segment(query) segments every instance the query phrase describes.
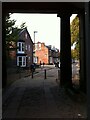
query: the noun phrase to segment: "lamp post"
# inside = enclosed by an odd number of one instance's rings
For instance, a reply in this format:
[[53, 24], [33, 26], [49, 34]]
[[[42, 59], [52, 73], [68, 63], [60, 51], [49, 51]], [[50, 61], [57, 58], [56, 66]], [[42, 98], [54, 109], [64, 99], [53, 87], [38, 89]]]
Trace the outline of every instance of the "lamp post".
[[37, 33], [37, 31], [34, 31], [34, 62], [36, 61], [35, 58], [36, 60], [35, 55], [35, 33]]
[[34, 45], [35, 43], [35, 33], [37, 33], [37, 31], [34, 31]]

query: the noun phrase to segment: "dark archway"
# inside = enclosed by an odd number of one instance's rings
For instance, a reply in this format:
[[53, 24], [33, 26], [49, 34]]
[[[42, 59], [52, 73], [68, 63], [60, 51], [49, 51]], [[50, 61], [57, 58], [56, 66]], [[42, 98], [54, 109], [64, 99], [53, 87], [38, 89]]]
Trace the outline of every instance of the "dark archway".
[[[61, 3], [55, 2], [57, 3], [52, 2], [52, 3], [50, 2], [46, 3], [48, 2], [43, 3], [45, 2], [39, 3], [41, 2], [27, 2], [25, 3], [21, 2], [17, 2], [13, 3], [9, 2], [10, 3], [4, 3], [2, 4], [3, 20], [3, 43], [2, 41], [3, 47], [3, 71], [2, 69], [3, 75], [3, 79], [2, 83], [3, 87], [6, 86], [6, 69], [5, 71], [6, 65], [5, 46], [5, 40], [4, 42], [5, 34], [5, 27], [4, 25], [5, 21], [5, 17], [7, 13], [39, 13], [55, 13], [59, 15], [57, 16], [60, 16], [62, 20], [61, 25], [61, 42], [62, 42], [61, 46], [62, 50], [61, 69], [61, 77], [62, 85], [66, 85], [66, 83], [70, 87], [72, 86], [71, 75], [71, 52], [70, 35], [70, 23], [69, 25], [70, 15], [74, 13], [75, 13], [83, 15], [84, 12], [85, 14], [85, 3], [81, 2], [83, 3], [64, 2], [66, 3], [62, 2]], [[85, 60], [82, 60], [85, 50], [85, 46], [84, 48], [82, 44], [81, 57], [81, 74], [80, 72], [81, 77], [79, 78], [83, 79], [84, 77], [84, 80], [81, 80], [81, 89], [84, 91], [86, 91], [86, 74], [85, 70], [86, 70], [84, 65], [82, 64], [85, 64]], [[82, 42], [85, 41], [85, 36], [84, 34]], [[81, 26], [82, 27], [84, 23], [82, 21]], [[81, 34], [82, 35], [83, 31]], [[68, 49], [67, 51], [65, 50]], [[66, 40], [67, 38], [67, 42]], [[84, 27], [83, 28], [84, 30]], [[67, 31], [69, 32], [66, 32]]]

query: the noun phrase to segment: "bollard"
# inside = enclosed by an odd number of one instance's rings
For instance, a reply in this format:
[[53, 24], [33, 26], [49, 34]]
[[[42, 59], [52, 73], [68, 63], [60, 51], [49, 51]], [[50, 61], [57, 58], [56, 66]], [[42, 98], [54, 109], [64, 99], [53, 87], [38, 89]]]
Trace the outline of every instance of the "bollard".
[[33, 70], [32, 72], [32, 79], [33, 77]]
[[45, 70], [45, 76], [44, 76], [46, 80], [46, 68]]

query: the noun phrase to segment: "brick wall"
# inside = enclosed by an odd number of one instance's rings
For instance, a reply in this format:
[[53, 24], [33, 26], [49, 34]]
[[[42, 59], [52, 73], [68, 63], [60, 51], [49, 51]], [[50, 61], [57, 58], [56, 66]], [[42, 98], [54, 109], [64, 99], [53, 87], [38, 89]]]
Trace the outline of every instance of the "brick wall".
[[41, 43], [41, 49], [35, 51], [35, 54], [38, 58], [38, 64], [39, 64], [41, 60], [41, 63], [45, 62], [43, 63], [48, 64], [49, 62], [48, 52], [48, 48], [46, 47], [44, 43]]

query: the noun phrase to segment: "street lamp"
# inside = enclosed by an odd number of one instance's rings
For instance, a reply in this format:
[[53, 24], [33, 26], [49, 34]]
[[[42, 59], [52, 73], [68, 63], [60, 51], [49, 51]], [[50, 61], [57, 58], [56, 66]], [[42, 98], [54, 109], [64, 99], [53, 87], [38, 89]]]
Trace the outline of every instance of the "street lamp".
[[35, 58], [36, 60], [35, 55], [35, 33], [37, 33], [37, 31], [34, 31], [34, 62], [36, 61]]
[[37, 33], [37, 31], [34, 31], [34, 45], [35, 43], [35, 33]]

